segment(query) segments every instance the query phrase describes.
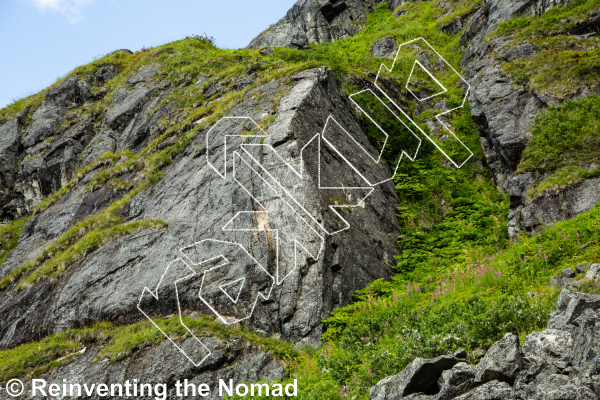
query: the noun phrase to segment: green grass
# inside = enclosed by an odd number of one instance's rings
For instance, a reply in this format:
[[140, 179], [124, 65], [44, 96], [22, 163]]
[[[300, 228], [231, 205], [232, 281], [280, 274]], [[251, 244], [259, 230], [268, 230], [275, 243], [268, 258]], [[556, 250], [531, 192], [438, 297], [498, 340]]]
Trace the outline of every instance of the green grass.
[[583, 99], [574, 101], [567, 101], [559, 106], [551, 106], [537, 117], [531, 132], [532, 137], [523, 153], [522, 160], [518, 168], [519, 173], [531, 171], [546, 172], [552, 172], [560, 168], [575, 166], [585, 166], [600, 159], [600, 96], [592, 95]]
[[569, 187], [575, 186], [587, 179], [594, 178], [600, 175], [600, 167], [589, 170], [577, 166], [571, 165], [560, 168], [543, 180], [528, 193], [526, 203], [530, 202], [538, 197], [544, 196], [550, 194], [557, 194]]
[[[40, 341], [24, 344], [11, 349], [0, 350], [0, 383], [15, 378], [27, 378], [40, 375], [71, 362], [81, 355], [79, 351], [87, 347], [101, 347], [94, 360], [118, 361], [130, 356], [135, 351], [155, 346], [165, 341], [165, 336], [148, 321], [144, 321], [130, 325], [117, 325], [106, 322], [99, 322], [90, 327], [68, 330], [45, 338]], [[186, 311], [183, 316], [184, 323], [196, 336], [209, 335], [225, 341], [233, 337], [241, 337], [256, 349], [269, 352], [289, 366], [299, 354], [290, 343], [258, 335], [250, 332], [242, 325], [231, 328], [223, 325], [211, 317], [204, 315], [194, 316]], [[191, 335], [180, 323], [178, 316], [168, 318], [158, 318], [153, 321], [173, 340], [182, 339]]]
[[[516, 333], [522, 341], [528, 333], [545, 328], [550, 312], [556, 308], [557, 292], [548, 286], [550, 276], [558, 274], [562, 269], [582, 263], [592, 263], [600, 259], [600, 249], [598, 245], [581, 248], [588, 242], [600, 243], [600, 205], [590, 212], [546, 228], [529, 237], [523, 237], [519, 243], [508, 244], [505, 249], [492, 253], [484, 253], [485, 246], [473, 251], [474, 258], [465, 260], [452, 270], [425, 278], [415, 274], [399, 275], [391, 282], [377, 281], [355, 295], [360, 300], [351, 305], [334, 311], [331, 317], [324, 321], [327, 328], [321, 349], [306, 353], [303, 364], [295, 367], [300, 386], [315, 377], [303, 376], [303, 367], [314, 364], [325, 374], [319, 384], [330, 388], [331, 398], [345, 398], [342, 394], [367, 400], [370, 387], [386, 376], [397, 373], [417, 357], [427, 358], [450, 353], [459, 348], [471, 351], [477, 348], [487, 348], [508, 332]], [[600, 295], [600, 289], [596, 283], [586, 286], [587, 291]], [[312, 398], [307, 392], [299, 398]]]
[[[512, 35], [511, 43], [515, 44], [527, 41], [538, 47], [538, 54], [525, 58], [520, 58], [508, 63], [503, 62], [503, 67], [516, 82], [528, 88], [534, 89], [539, 92], [550, 92], [561, 96], [571, 93], [575, 93], [578, 89], [595, 85], [600, 78], [600, 38], [592, 37], [583, 42], [577, 38], [569, 35], [569, 31], [574, 27], [577, 21], [593, 18], [590, 13], [597, 12], [600, 6], [600, 0], [576, 0], [563, 7], [556, 7], [537, 17], [528, 17], [511, 19], [500, 23], [498, 27], [492, 36], [507, 36]], [[510, 49], [510, 44], [504, 48]]]
[[20, 234], [22, 229], [24, 225], [31, 217], [23, 217], [12, 221], [6, 224], [0, 225], [0, 265], [4, 262], [10, 251], [17, 245]]

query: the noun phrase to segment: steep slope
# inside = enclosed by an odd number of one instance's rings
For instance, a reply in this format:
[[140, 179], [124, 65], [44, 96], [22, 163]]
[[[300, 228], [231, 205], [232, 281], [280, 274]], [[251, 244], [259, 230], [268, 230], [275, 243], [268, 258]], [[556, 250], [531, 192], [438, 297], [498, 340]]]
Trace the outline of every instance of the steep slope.
[[[217, 50], [208, 38], [195, 37], [132, 54], [121, 50], [76, 70], [48, 90], [0, 110], [0, 179], [4, 186], [0, 296], [2, 359], [0, 380], [43, 375], [52, 381], [118, 381], [126, 377], [168, 383], [187, 378], [213, 384], [217, 378], [253, 381], [282, 379], [289, 373], [299, 380], [300, 398], [368, 398], [369, 388], [386, 376], [400, 372], [417, 357], [438, 357], [464, 347], [472, 363], [509, 331], [521, 337], [545, 327], [558, 293], [547, 286], [552, 275], [556, 286], [576, 284], [575, 289], [598, 292], [593, 263], [599, 261], [600, 219], [594, 161], [598, 145], [593, 127], [580, 136], [596, 111], [594, 74], [596, 1], [564, 3], [530, 1], [392, 2], [300, 0], [284, 18], [241, 51]], [[366, 90], [379, 94], [375, 79], [383, 57], [387, 66], [401, 44], [422, 35], [444, 56], [445, 62], [424, 46], [413, 46], [399, 58], [399, 66], [416, 60], [449, 83], [460, 82], [448, 67], [460, 68], [470, 86], [469, 108], [456, 108], [443, 123], [434, 116], [460, 105], [466, 85], [450, 90], [443, 101], [416, 102], [391, 73], [380, 84], [424, 133], [414, 163], [403, 158], [392, 181], [376, 186], [365, 202], [357, 202], [365, 193], [352, 188], [389, 179], [413, 136], [383, 111], [375, 125], [366, 112], [378, 113], [368, 99], [357, 109], [355, 93]], [[572, 164], [544, 157], [564, 150], [552, 141], [568, 130]], [[586, 111], [570, 126], [555, 125], [582, 105]], [[590, 69], [551, 60], [556, 56], [588, 61]], [[472, 153], [459, 170], [451, 164], [466, 147]], [[431, 89], [423, 78], [412, 82], [424, 98]], [[449, 124], [465, 147], [444, 134], [443, 124]], [[562, 74], [568, 70], [576, 73], [567, 92]], [[155, 363], [166, 356], [182, 358], [179, 364]], [[553, 207], [570, 198], [561, 215]], [[186, 360], [173, 344], [188, 350]], [[384, 138], [379, 125], [392, 133]], [[192, 268], [196, 276], [184, 283]]]

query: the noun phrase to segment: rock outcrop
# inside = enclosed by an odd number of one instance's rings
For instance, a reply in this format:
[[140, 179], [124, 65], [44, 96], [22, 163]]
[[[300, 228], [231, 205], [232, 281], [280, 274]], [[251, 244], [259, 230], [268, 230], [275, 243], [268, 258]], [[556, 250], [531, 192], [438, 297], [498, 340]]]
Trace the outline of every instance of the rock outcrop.
[[75, 168], [87, 164], [80, 156], [95, 134], [95, 125], [90, 114], [82, 118], [75, 111], [87, 103], [102, 99], [104, 92], [93, 94], [90, 89], [94, 86], [101, 87], [116, 76], [118, 69], [114, 66], [104, 66], [94, 73], [86, 76], [73, 75], [68, 77], [58, 86], [47, 93], [46, 98], [31, 116], [31, 120], [26, 127], [24, 122], [31, 110], [24, 110], [0, 128], [0, 184], [2, 188], [0, 195], [0, 219], [7, 221], [31, 213], [36, 205], [45, 197], [56, 191], [72, 178]]
[[[219, 394], [219, 379], [227, 383], [232, 379], [234, 383], [263, 381], [272, 382], [279, 381], [286, 376], [284, 365], [270, 355], [257, 349], [247, 348], [242, 337], [234, 337], [227, 341], [211, 338], [205, 339], [213, 351], [200, 368], [191, 363], [182, 361], [181, 356], [173, 345], [167, 341], [156, 347], [137, 351], [132, 356], [120, 361], [113, 362], [101, 357], [100, 348], [83, 349], [84, 353], [71, 363], [39, 378], [45, 379], [48, 384], [58, 384], [61, 388], [64, 382], [77, 385], [105, 384], [109, 389], [112, 384], [120, 384], [123, 396], [115, 396], [111, 398], [126, 397], [125, 382], [151, 385], [154, 392], [156, 385], [166, 385], [167, 392], [151, 396], [145, 396], [141, 398], [156, 398], [175, 399], [183, 397], [177, 395], [175, 382], [179, 381], [183, 384], [186, 379], [189, 385], [194, 385], [196, 389], [202, 384], [207, 384], [210, 390], [204, 398], [214, 400], [223, 399]], [[175, 340], [183, 348], [193, 349], [193, 338]], [[33, 399], [42, 398], [38, 392], [38, 396], [32, 396], [31, 389], [28, 384], [27, 390], [18, 398]], [[88, 397], [82, 388], [83, 395], [76, 398], [98, 399], [107, 398], [98, 396], [97, 392]], [[5, 392], [0, 392], [0, 399], [10, 399]], [[196, 397], [191, 395], [192, 389], [188, 387], [190, 399]], [[131, 385], [130, 394], [134, 391]]]
[[[255, 222], [278, 230], [280, 236], [293, 235], [300, 226], [304, 235], [312, 235], [308, 225], [294, 212], [285, 213], [285, 204], [279, 200], [264, 200], [265, 211], [229, 177], [223, 180], [207, 162], [207, 152], [218, 161], [224, 154], [223, 144], [203, 145], [207, 135], [203, 134], [166, 170], [166, 177], [155, 186], [138, 194], [127, 204], [125, 217], [130, 221], [162, 219], [170, 229], [148, 229], [108, 242], [67, 270], [59, 280], [45, 280], [24, 291], [6, 291], [0, 295], [0, 344], [10, 347], [54, 332], [103, 320], [133, 322], [144, 318], [137, 308], [144, 287], [155, 288], [159, 282], [172, 284], [181, 270], [172, 270], [173, 276], [161, 278], [170, 262], [183, 255], [178, 250], [206, 238], [247, 243], [255, 259], [270, 265], [277, 250], [269, 238], [252, 232], [223, 233], [222, 227], [240, 211], [265, 212], [265, 219], [248, 221], [248, 230]], [[229, 111], [229, 117], [251, 117], [258, 122], [270, 114], [264, 110], [273, 110], [276, 117], [261, 143], [272, 145], [279, 155], [262, 154], [264, 167], [272, 164], [282, 185], [295, 193], [308, 214], [329, 228], [340, 229], [347, 222], [351, 228], [334, 236], [325, 235], [320, 257], [314, 259], [296, 251], [294, 246], [279, 246], [279, 268], [289, 268], [290, 274], [281, 285], [276, 285], [269, 299], [258, 303], [248, 323], [256, 330], [266, 333], [279, 333], [294, 341], [318, 342], [321, 334], [321, 321], [333, 309], [351, 302], [353, 293], [376, 279], [389, 277], [396, 249], [394, 239], [400, 233], [394, 211], [398, 200], [392, 182], [377, 187], [364, 207], [342, 212], [343, 221], [328, 211], [333, 202], [352, 201], [354, 194], [344, 190], [320, 190], [317, 178], [319, 171], [322, 184], [346, 177], [342, 159], [329, 150], [318, 157], [316, 147], [303, 150], [307, 172], [301, 180], [290, 171], [277, 166], [281, 159], [296, 164], [302, 148], [321, 132], [330, 117], [354, 135], [364, 148], [373, 150], [361, 131], [348, 103], [341, 95], [333, 74], [323, 67], [298, 74], [285, 81], [274, 81], [250, 92], [242, 102]], [[27, 223], [16, 246], [0, 269], [2, 277], [36, 257], [49, 244], [82, 218], [100, 211], [123, 194], [106, 188], [90, 192], [85, 189], [93, 173], [83, 179], [67, 194]], [[97, 133], [88, 132], [84, 120], [56, 139], [41, 160], [40, 170], [50, 168], [54, 146], [73, 141], [69, 148], [85, 154], [91, 148], [102, 145], [107, 131], [128, 138], [140, 126], [155, 126], [144, 112], [152, 104], [159, 112], [160, 84], [145, 77], [134, 89], [120, 88]], [[251, 168], [243, 168], [249, 160], [239, 160], [237, 179], [255, 190], [253, 197], [269, 199], [267, 188]], [[200, 279], [178, 290], [181, 307], [213, 313], [198, 297]], [[176, 290], [170, 288], [158, 304], [142, 304], [151, 317], [177, 312]], [[249, 281], [256, 280], [242, 263], [231, 266], [229, 275], [232, 282], [243, 277]], [[236, 135], [238, 125], [219, 124], [212, 135]], [[379, 182], [392, 176], [388, 168], [380, 166], [368, 171]], [[230, 316], [254, 302], [251, 295], [226, 311]], [[228, 142], [228, 155], [252, 138], [238, 137]], [[138, 140], [122, 140], [122, 147], [136, 149]], [[341, 142], [339, 149], [351, 154], [352, 144]], [[139, 129], [146, 142], [153, 129]], [[359, 164], [369, 160], [366, 153], [354, 160]], [[274, 96], [282, 96], [279, 107], [274, 106]], [[308, 243], [315, 243], [319, 236], [312, 236]], [[297, 255], [298, 268], [291, 268]], [[134, 175], [119, 179], [137, 179]], [[233, 261], [237, 252], [227, 257]], [[185, 253], [194, 262], [195, 256]]]
[[[469, 100], [472, 116], [479, 133], [484, 154], [493, 179], [499, 188], [511, 195], [511, 207], [508, 217], [509, 237], [515, 240], [519, 232], [530, 232], [540, 225], [566, 220], [591, 209], [599, 198], [598, 179], [587, 181], [558, 193], [527, 201], [528, 193], [544, 178], [530, 173], [515, 175], [524, 149], [530, 137], [530, 129], [537, 115], [550, 105], [559, 104], [564, 100], [546, 93], [540, 94], [519, 85], [505, 74], [500, 61], [510, 61], [535, 55], [538, 51], [536, 46], [529, 42], [513, 43], [510, 37], [498, 37], [484, 40], [500, 23], [516, 16], [539, 16], [551, 8], [568, 4], [569, 0], [545, 1], [523, 0], [515, 1], [487, 0], [469, 19], [459, 41], [466, 49], [461, 65], [472, 89]], [[591, 88], [570, 95], [583, 95], [599, 91], [598, 89]]]
[[330, 42], [356, 35], [360, 31], [360, 27], [353, 22], [366, 21], [366, 14], [374, 11], [377, 4], [387, 0], [298, 0], [288, 12], [285, 17], [267, 31], [252, 40], [246, 48], [255, 49], [270, 46], [301, 48], [307, 47], [309, 43], [315, 43]]
[[[440, 365], [439, 359], [454, 360], [454, 355], [443, 356], [430, 360], [417, 359], [403, 371], [396, 375], [385, 378], [372, 388], [370, 394], [370, 400], [438, 400], [442, 399], [471, 400], [512, 399], [559, 400], [595, 400], [600, 398], [600, 337], [598, 329], [600, 322], [600, 296], [571, 292], [564, 290], [559, 297], [557, 309], [552, 315], [545, 331], [529, 333], [521, 350], [516, 335], [509, 334], [492, 346], [477, 366], [473, 367], [463, 362], [455, 363], [444, 371], [414, 367], [426, 365]], [[412, 386], [415, 390], [407, 390], [408, 382], [427, 382], [420, 386]]]

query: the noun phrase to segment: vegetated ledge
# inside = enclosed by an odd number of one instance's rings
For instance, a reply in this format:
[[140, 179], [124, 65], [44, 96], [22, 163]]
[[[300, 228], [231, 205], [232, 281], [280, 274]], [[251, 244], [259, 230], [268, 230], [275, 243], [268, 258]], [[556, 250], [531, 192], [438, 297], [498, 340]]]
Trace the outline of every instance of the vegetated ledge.
[[[147, 320], [129, 325], [117, 325], [107, 322], [100, 322], [88, 327], [67, 330], [35, 342], [27, 343], [10, 349], [0, 350], [0, 382], [4, 383], [14, 378], [27, 379], [46, 374], [58, 368], [68, 365], [93, 349], [96, 351], [91, 362], [104, 360], [113, 363], [127, 358], [139, 351], [155, 347], [163, 343], [169, 346], [173, 346], [157, 328]], [[243, 347], [270, 353], [285, 366], [289, 366], [300, 353], [289, 341], [261, 336], [250, 331], [243, 325], [238, 324], [232, 328], [224, 325], [212, 317], [185, 310], [182, 315], [183, 322], [200, 340], [213, 339], [226, 343], [215, 342], [224, 349], [228, 349], [228, 343], [235, 339], [243, 341]], [[172, 339], [177, 342], [190, 338], [190, 334], [180, 322], [179, 314], [155, 319], [154, 323]], [[181, 354], [181, 362], [188, 362]]]

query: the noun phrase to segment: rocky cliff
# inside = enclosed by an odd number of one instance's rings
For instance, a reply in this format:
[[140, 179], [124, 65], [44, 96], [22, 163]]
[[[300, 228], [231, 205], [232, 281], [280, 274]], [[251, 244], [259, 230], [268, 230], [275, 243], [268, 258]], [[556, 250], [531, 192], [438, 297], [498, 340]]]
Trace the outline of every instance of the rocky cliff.
[[[509, 215], [509, 235], [515, 240], [519, 232], [530, 232], [546, 224], [569, 219], [592, 208], [600, 195], [596, 189], [598, 180], [593, 179], [531, 201], [528, 194], [552, 173], [542, 170], [533, 174], [520, 172], [519, 167], [523, 153], [531, 136], [531, 128], [536, 117], [550, 105], [562, 104], [566, 100], [579, 99], [595, 94], [600, 94], [600, 87], [596, 84], [581, 84], [575, 80], [571, 87], [548, 91], [545, 87], [532, 88], [528, 82], [518, 80], [506, 73], [507, 64], [518, 64], [523, 60], [551, 50], [547, 48], [540, 49], [534, 40], [525, 40], [517, 34], [501, 35], [493, 33], [499, 24], [512, 18], [524, 18], [538, 16], [553, 8], [569, 4], [569, 1], [485, 1], [466, 22], [466, 26], [459, 39], [465, 50], [461, 65], [469, 82], [473, 87], [469, 100], [473, 119], [478, 129], [487, 163], [497, 185], [511, 195], [511, 209]], [[563, 31], [556, 31], [543, 34], [546, 38], [561, 35], [579, 35], [578, 40], [584, 41], [595, 35], [598, 30], [596, 11], [591, 13]], [[462, 19], [455, 22], [456, 26], [462, 26]], [[558, 52], [570, 50], [561, 47]], [[593, 170], [594, 165], [584, 166]]]
[[[548, 278], [565, 260], [542, 251], [542, 238], [511, 249], [515, 259], [495, 262], [511, 244], [545, 227], [591, 211], [600, 198], [595, 151], [570, 150], [569, 164], [545, 161], [537, 129], [573, 101], [587, 101], [600, 91], [589, 71], [572, 80], [573, 87], [535, 83], [554, 55], [586, 57], [598, 49], [598, 11], [592, 6], [559, 1], [511, 0], [417, 2], [357, 0], [299, 0], [283, 18], [241, 50], [218, 50], [207, 37], [194, 37], [135, 53], [120, 50], [72, 72], [45, 91], [0, 110], [0, 246], [0, 346], [7, 358], [20, 352], [28, 360], [1, 364], [0, 379], [40, 375], [52, 382], [117, 382], [131, 378], [170, 385], [179, 378], [216, 387], [217, 379], [251, 382], [281, 380], [291, 373], [288, 357], [348, 329], [353, 331], [343, 346], [375, 348], [380, 329], [386, 334], [391, 319], [377, 322], [376, 309], [394, 310], [396, 299], [416, 293], [427, 298], [406, 305], [414, 319], [461, 283], [477, 287], [460, 298], [493, 298], [498, 292], [536, 299], [514, 280], [527, 276], [527, 286]], [[375, 385], [371, 399], [531, 398], [548, 399], [598, 397], [595, 325], [597, 296], [564, 291], [546, 332], [530, 334], [521, 348], [514, 333], [491, 346], [477, 367], [467, 364], [465, 351], [414, 361], [406, 370]], [[321, 353], [318, 374], [343, 369], [336, 377], [335, 398], [345, 398], [347, 385], [365, 396], [374, 370], [362, 371], [370, 361], [389, 369], [387, 351], [361, 358], [353, 355], [333, 366]], [[382, 59], [389, 66], [399, 50], [408, 50], [425, 72], [413, 81], [410, 67], [376, 75]], [[596, 267], [584, 279], [578, 269], [553, 278], [553, 286], [580, 289], [597, 284]], [[432, 102], [431, 76], [454, 74], [460, 89]], [[428, 352], [435, 355], [461, 341], [453, 330], [430, 338]], [[594, 240], [580, 244], [579, 237], [595, 231], [577, 232], [575, 257], [596, 257]], [[323, 319], [359, 299], [347, 318], [368, 314], [363, 322], [351, 323], [336, 315], [324, 325]], [[565, 9], [570, 14], [561, 31], [550, 30], [545, 21]], [[403, 330], [393, 340], [420, 343], [420, 334]], [[442, 50], [404, 43], [421, 35]], [[521, 259], [534, 245], [537, 271]], [[576, 178], [564, 176], [564, 168], [578, 168]], [[361, 102], [354, 92], [378, 94]], [[585, 139], [591, 149], [598, 147], [594, 134]], [[571, 182], [546, 189], [559, 178]], [[317, 390], [306, 398], [328, 397]], [[537, 325], [524, 321], [528, 333]]]
[[[103, 245], [67, 270], [55, 281], [44, 280], [25, 291], [14, 290], [16, 282], [5, 289], [2, 302], [3, 315], [2, 344], [12, 346], [50, 333], [100, 320], [134, 321], [141, 317], [136, 307], [144, 287], [156, 287], [169, 262], [177, 257], [179, 248], [210, 238], [227, 239], [220, 229], [240, 211], [260, 211], [257, 207], [265, 207], [272, 228], [291, 236], [303, 220], [285, 214], [284, 203], [254, 202], [252, 198], [267, 197], [267, 193], [248, 194], [217, 174], [206, 162], [206, 154], [219, 159], [223, 143], [212, 142], [207, 150], [205, 133], [198, 136], [168, 169], [160, 183], [131, 197], [121, 212], [128, 222], [159, 219], [168, 225], [168, 229], [144, 229]], [[371, 195], [368, 204], [345, 217], [354, 233], [326, 237], [323, 255], [317, 260], [300, 262], [293, 274], [254, 315], [250, 323], [265, 332], [279, 332], [295, 341], [307, 338], [318, 341], [320, 334], [320, 320], [332, 309], [351, 301], [352, 293], [375, 279], [389, 277], [389, 267], [396, 252], [392, 239], [399, 231], [394, 216], [395, 193], [392, 187], [384, 186]], [[53, 92], [65, 94], [45, 101], [33, 117], [32, 125], [26, 131], [23, 141], [32, 134], [39, 138], [58, 133], [50, 148], [37, 158], [42, 163], [36, 172], [17, 175], [13, 188], [28, 186], [39, 188], [38, 196], [51, 193], [69, 178], [78, 162], [85, 164], [103, 151], [137, 150], [159, 130], [156, 122], [169, 108], [159, 103], [168, 94], [168, 86], [153, 78], [147, 67], [128, 80], [126, 85], [119, 88], [97, 131], [85, 120], [72, 120], [63, 132], [58, 131], [59, 121], [48, 131], [38, 129], [39, 115], [47, 115], [46, 110], [55, 110], [54, 115], [66, 115], [68, 107], [75, 108], [80, 88], [75, 78], [67, 80]], [[290, 161], [313, 136], [323, 130], [327, 118], [332, 115], [357, 135], [361, 134], [347, 103], [340, 95], [336, 82], [326, 69], [317, 69], [258, 87], [227, 113], [226, 117], [249, 117], [258, 122], [272, 116], [272, 122], [261, 142], [270, 144]], [[74, 185], [70, 192], [26, 223], [16, 246], [2, 265], [2, 274], [6, 276], [35, 257], [79, 221], [106, 208], [125, 193], [105, 187], [85, 193], [85, 187], [92, 176], [102, 172], [95, 170]], [[334, 190], [324, 195], [319, 189], [315, 174], [322, 172], [322, 181], [341, 168], [340, 160], [329, 155], [317, 171], [317, 158], [306, 169], [312, 173], [299, 182], [293, 176], [279, 177], [282, 184], [301, 194], [303, 206], [318, 220], [327, 220], [322, 213], [327, 212]], [[264, 259], [272, 242], [249, 238], [239, 231], [228, 239], [256, 246], [256, 259]], [[227, 126], [220, 124], [222, 138], [239, 135], [238, 143], [227, 143], [231, 153], [244, 141], [237, 125]], [[184, 308], [208, 310], [195, 297], [192, 287], [180, 296]], [[293, 246], [279, 246], [280, 264], [295, 257]], [[248, 169], [236, 179], [247, 179], [246, 186], [261, 186], [261, 181]], [[168, 312], [167, 302], [175, 302], [173, 291], [159, 308], [150, 312], [153, 316]], [[36, 197], [20, 198], [25, 208], [34, 206]], [[125, 172], [119, 180], [136, 181], [136, 174]], [[62, 158], [53, 161], [59, 143], [63, 145]], [[391, 173], [382, 169], [377, 179], [383, 180]], [[244, 271], [231, 271], [231, 278], [244, 276]], [[262, 163], [278, 163], [266, 155]], [[16, 127], [20, 116], [6, 124]], [[273, 103], [276, 96], [280, 98], [278, 107]], [[149, 118], [147, 112], [154, 109], [155, 113]], [[28, 151], [30, 142], [21, 145]], [[52, 162], [60, 167], [52, 170]]]

